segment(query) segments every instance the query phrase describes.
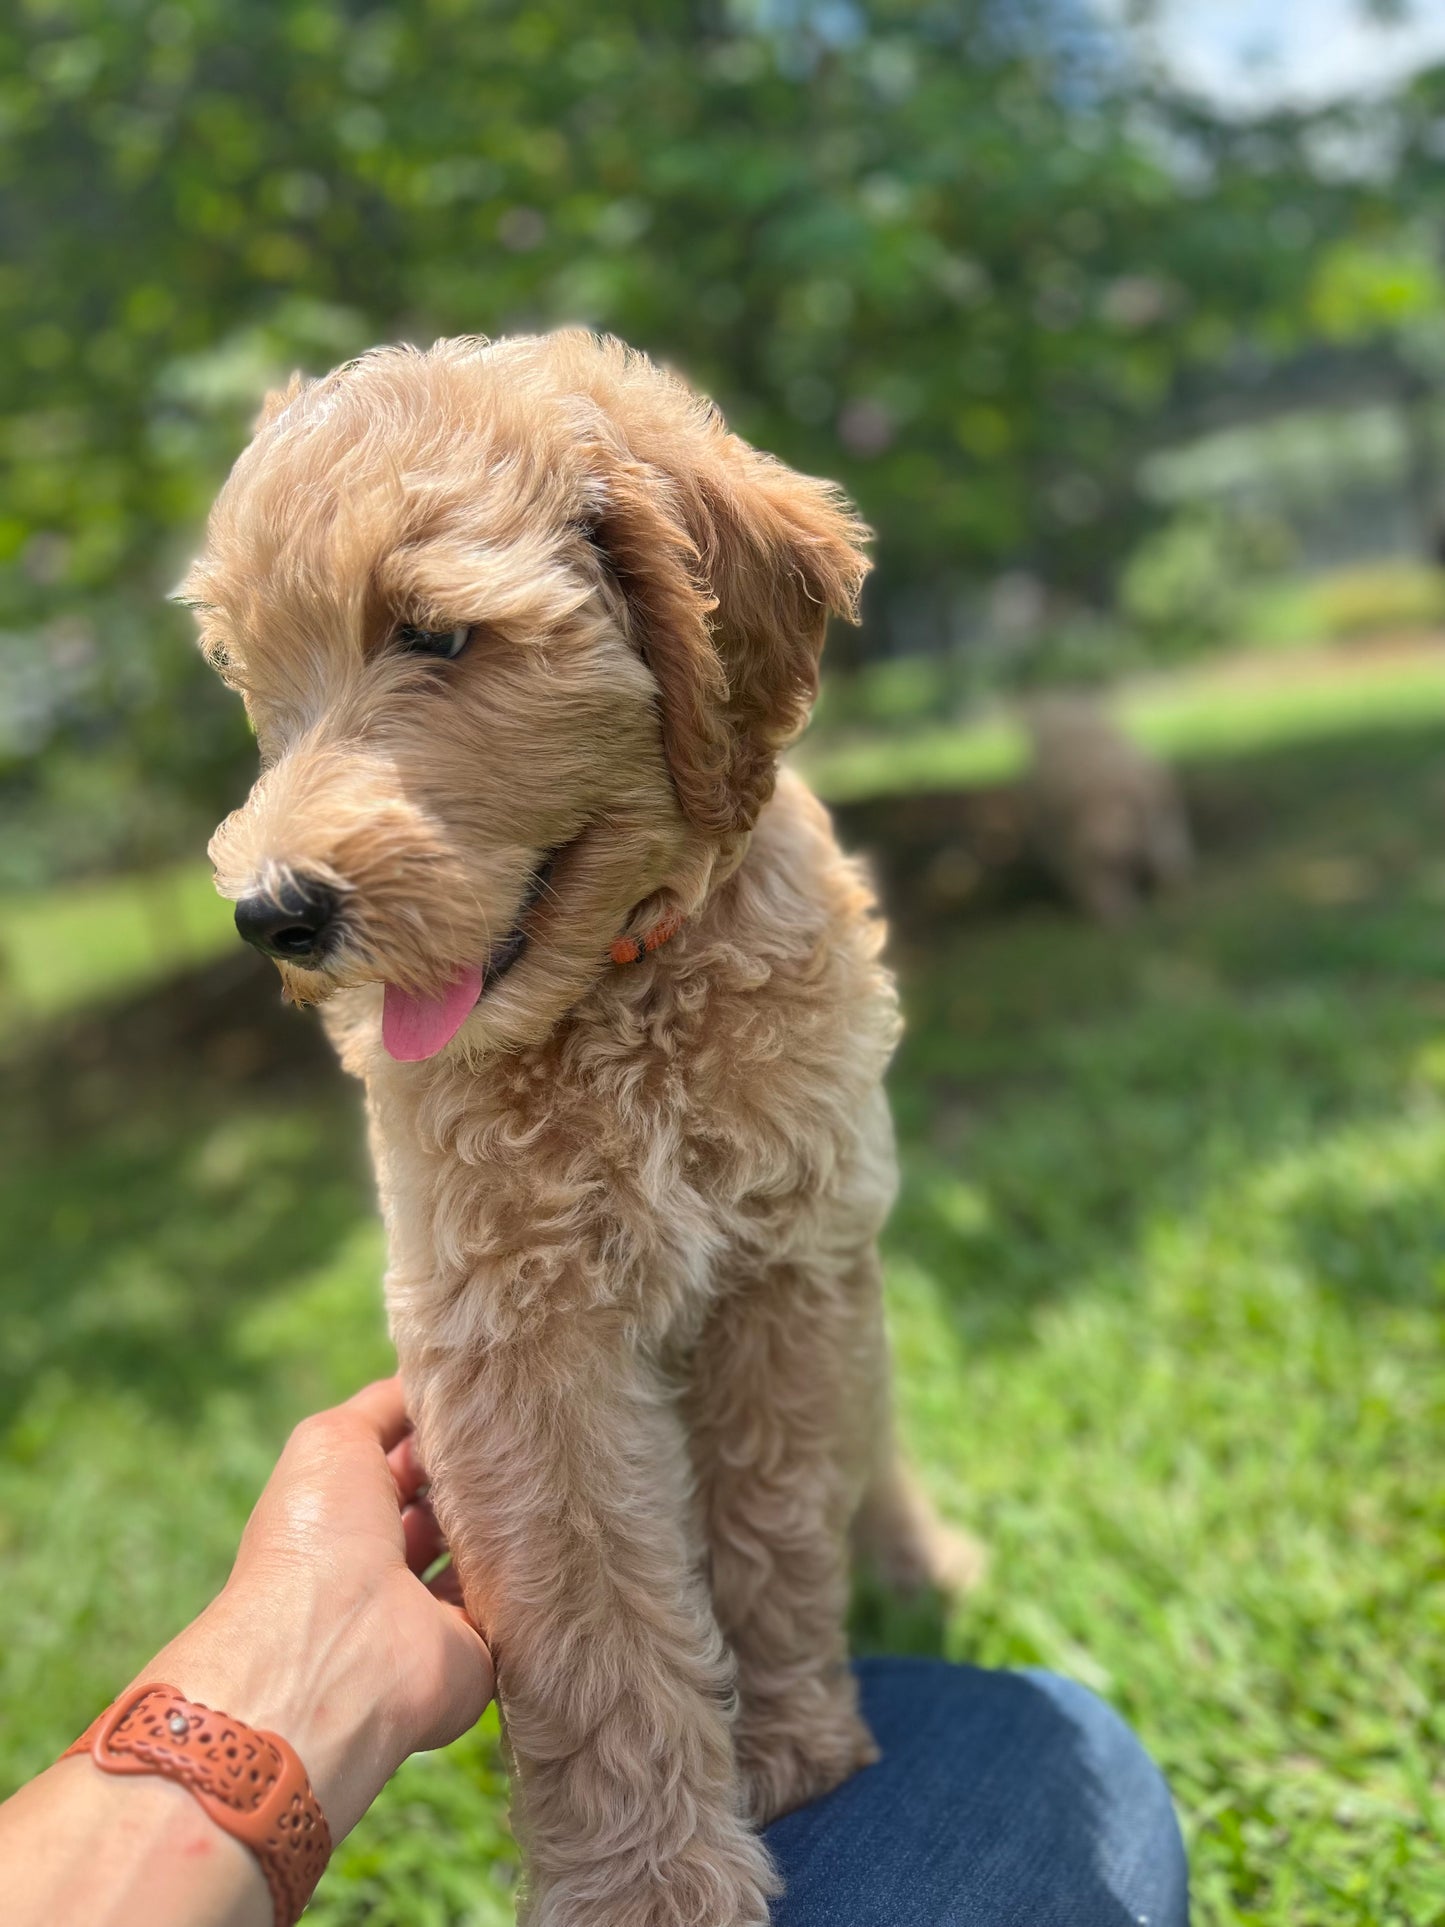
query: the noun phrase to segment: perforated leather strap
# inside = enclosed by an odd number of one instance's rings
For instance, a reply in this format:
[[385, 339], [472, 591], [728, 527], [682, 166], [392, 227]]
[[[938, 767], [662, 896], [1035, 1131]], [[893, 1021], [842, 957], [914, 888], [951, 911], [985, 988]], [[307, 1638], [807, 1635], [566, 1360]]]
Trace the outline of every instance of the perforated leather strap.
[[87, 1751], [100, 1769], [111, 1774], [158, 1774], [184, 1784], [215, 1823], [250, 1849], [259, 1861], [272, 1896], [276, 1927], [295, 1927], [332, 1853], [329, 1828], [299, 1757], [284, 1739], [192, 1702], [165, 1684], [146, 1684], [120, 1697], [61, 1757]]

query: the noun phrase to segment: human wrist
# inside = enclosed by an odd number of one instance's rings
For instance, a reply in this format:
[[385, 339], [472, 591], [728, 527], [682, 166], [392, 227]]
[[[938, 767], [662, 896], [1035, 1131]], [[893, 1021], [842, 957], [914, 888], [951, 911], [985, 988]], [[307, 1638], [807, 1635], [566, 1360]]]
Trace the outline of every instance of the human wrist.
[[286, 1740], [300, 1759], [336, 1842], [350, 1831], [411, 1748], [401, 1724], [377, 1683], [377, 1639], [364, 1606], [338, 1623], [333, 1615], [308, 1625], [308, 1614], [289, 1609], [283, 1592], [270, 1593], [260, 1601], [235, 1594], [231, 1585], [137, 1676], [138, 1681], [164, 1681], [195, 1702]]

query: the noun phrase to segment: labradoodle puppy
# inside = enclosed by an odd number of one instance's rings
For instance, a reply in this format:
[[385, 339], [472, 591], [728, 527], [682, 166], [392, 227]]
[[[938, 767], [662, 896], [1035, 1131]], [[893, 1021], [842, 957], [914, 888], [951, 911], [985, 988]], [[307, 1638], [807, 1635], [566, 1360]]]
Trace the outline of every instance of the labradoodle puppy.
[[272, 397], [212, 512], [204, 553], [185, 584], [210, 659], [246, 701], [263, 768], [247, 802], [218, 829], [210, 854], [242, 935], [276, 960], [291, 1000], [319, 1004], [344, 1065], [363, 1081], [389, 1246], [388, 1311], [425, 1462], [472, 1615], [494, 1649], [533, 1927], [758, 1927], [776, 1880], [752, 1826], [825, 1791], [874, 1757], [845, 1657], [849, 1522], [895, 1577], [945, 1579], [955, 1550], [892, 1458], [876, 1239], [895, 1186], [882, 1076], [899, 1027], [871, 894], [808, 790], [776, 764], [807, 719], [828, 613], [852, 614], [865, 571], [864, 529], [838, 491], [752, 450], [682, 383], [616, 342], [568, 333], [380, 352]]
[[1028, 835], [1036, 858], [1084, 913], [1101, 922], [1120, 921], [1134, 912], [1148, 893], [1172, 888], [1186, 880], [1193, 866], [1193, 846], [1182, 796], [1170, 769], [1136, 745], [1096, 699], [1077, 693], [1036, 699], [1024, 712], [1033, 756], [1024, 791]]

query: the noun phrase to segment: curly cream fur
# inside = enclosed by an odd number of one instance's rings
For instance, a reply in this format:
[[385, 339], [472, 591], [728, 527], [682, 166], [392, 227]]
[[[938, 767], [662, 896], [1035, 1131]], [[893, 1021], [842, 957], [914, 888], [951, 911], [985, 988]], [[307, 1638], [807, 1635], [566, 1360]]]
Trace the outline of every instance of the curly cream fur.
[[[247, 700], [264, 773], [212, 844], [220, 888], [235, 897], [300, 873], [342, 892], [345, 942], [321, 970], [281, 966], [291, 996], [320, 1004], [346, 1067], [363, 1079], [389, 1245], [389, 1315], [435, 1497], [473, 1613], [495, 1653], [533, 1927], [762, 1927], [775, 1878], [752, 1825], [826, 1790], [874, 1755], [844, 1662], [848, 1530], [867, 1491], [866, 1539], [894, 1571], [927, 1578], [948, 1543], [891, 1461], [876, 1237], [895, 1185], [882, 1079], [899, 1022], [871, 894], [818, 804], [775, 760], [806, 718], [828, 609], [851, 613], [864, 569], [860, 526], [837, 493], [750, 450], [686, 386], [616, 344], [574, 334], [381, 353], [273, 398], [213, 512], [206, 553], [187, 582], [211, 657]], [[561, 849], [547, 892], [527, 917], [528, 948], [441, 1054], [421, 1064], [393, 1063], [380, 1044], [381, 984], [434, 990], [511, 928], [541, 853]], [[391, 641], [401, 622], [477, 625], [466, 655], [445, 667], [403, 656]], [[640, 965], [610, 966], [608, 943], [671, 910], [687, 913], [680, 935]]]

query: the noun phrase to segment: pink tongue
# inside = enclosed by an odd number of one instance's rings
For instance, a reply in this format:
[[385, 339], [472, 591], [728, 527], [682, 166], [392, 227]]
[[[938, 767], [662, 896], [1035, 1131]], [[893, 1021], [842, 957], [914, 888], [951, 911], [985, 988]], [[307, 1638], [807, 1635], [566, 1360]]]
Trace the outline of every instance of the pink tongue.
[[388, 982], [385, 987], [382, 1034], [384, 1046], [393, 1059], [405, 1062], [421, 1061], [438, 1053], [455, 1035], [477, 1002], [483, 983], [483, 970], [474, 967], [461, 974], [438, 998], [420, 997]]

